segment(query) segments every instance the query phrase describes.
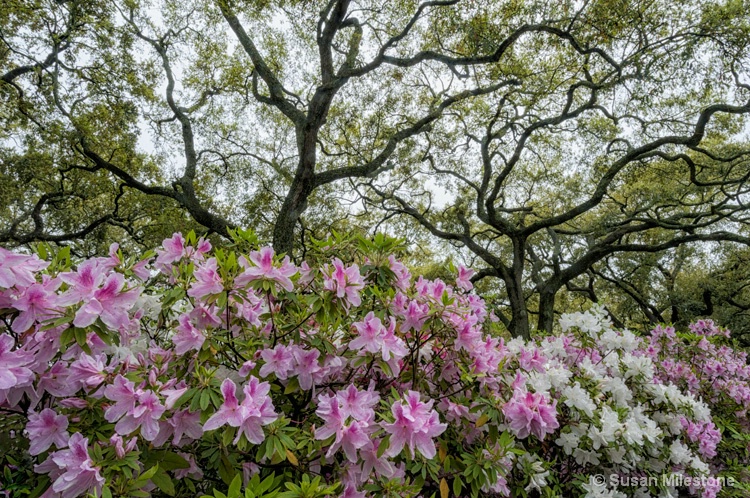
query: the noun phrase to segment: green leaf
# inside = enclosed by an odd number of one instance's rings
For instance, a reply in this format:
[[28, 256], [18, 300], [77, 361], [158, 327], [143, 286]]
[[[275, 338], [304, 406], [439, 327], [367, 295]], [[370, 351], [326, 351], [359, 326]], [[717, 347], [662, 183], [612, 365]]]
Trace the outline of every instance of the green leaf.
[[148, 461], [157, 462], [160, 468], [166, 471], [168, 470], [185, 469], [191, 467], [187, 460], [174, 452], [161, 450], [151, 452], [148, 457]]
[[455, 496], [461, 496], [460, 494], [462, 490], [463, 486], [463, 482], [459, 476], [456, 476], [453, 481], [452, 489]]
[[299, 382], [297, 377], [294, 377], [294, 378], [290, 380], [285, 388], [284, 393], [286, 395], [296, 392], [300, 390], [299, 386]]
[[87, 333], [86, 329], [78, 328], [73, 328], [73, 333], [77, 344], [82, 347], [87, 346]]
[[219, 468], [219, 474], [222, 480], [228, 485], [232, 482], [237, 472], [230, 461], [226, 455], [222, 454], [220, 461]]
[[169, 496], [175, 496], [175, 488], [171, 478], [164, 469], [161, 469], [151, 477], [151, 481], [162, 491]]
[[207, 409], [210, 403], [210, 395], [208, 390], [204, 390], [201, 392], [200, 401], [200, 405], [199, 405], [201, 410], [204, 411]]
[[377, 458], [381, 458], [383, 455], [388, 449], [390, 445], [390, 435], [386, 435], [381, 441], [378, 447], [377, 456]]
[[256, 488], [259, 493], [264, 493], [272, 487], [275, 478], [275, 474], [272, 473], [272, 474], [265, 478]]
[[136, 482], [142, 482], [144, 483], [152, 478], [157, 472], [159, 468], [158, 464], [153, 466], [150, 469], [143, 473], [139, 476]]
[[234, 437], [234, 428], [227, 426], [224, 430], [222, 437], [222, 442], [224, 446], [229, 446], [231, 443]]
[[234, 478], [231, 483], [229, 487], [228, 494], [228, 498], [240, 498], [242, 480], [239, 472]]

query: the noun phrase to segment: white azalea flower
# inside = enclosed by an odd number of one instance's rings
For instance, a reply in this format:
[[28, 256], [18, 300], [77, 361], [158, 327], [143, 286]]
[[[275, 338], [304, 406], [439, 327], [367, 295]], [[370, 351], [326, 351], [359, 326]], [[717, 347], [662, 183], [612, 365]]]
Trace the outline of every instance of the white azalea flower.
[[563, 432], [554, 442], [559, 446], [563, 447], [563, 449], [566, 455], [570, 456], [575, 449], [577, 449], [580, 442], [580, 435], [574, 432]]
[[616, 406], [624, 408], [628, 406], [633, 397], [631, 391], [622, 379], [615, 377], [603, 379], [601, 385], [602, 391], [610, 394], [615, 402]]
[[670, 461], [676, 465], [689, 464], [693, 461], [693, 456], [690, 451], [688, 447], [683, 444], [678, 440], [675, 440], [670, 447]]
[[570, 370], [563, 366], [554, 366], [548, 368], [545, 374], [548, 379], [550, 383], [552, 388], [559, 390], [566, 386], [573, 374]]
[[574, 408], [584, 413], [589, 417], [593, 417], [594, 410], [596, 409], [596, 405], [591, 398], [588, 392], [581, 387], [579, 382], [576, 382], [573, 386], [567, 387], [562, 390], [562, 394], [566, 399], [564, 403], [569, 407]]
[[579, 465], [599, 465], [600, 461], [599, 456], [597, 452], [593, 451], [584, 450], [580, 448], [576, 448], [573, 452], [573, 456]]

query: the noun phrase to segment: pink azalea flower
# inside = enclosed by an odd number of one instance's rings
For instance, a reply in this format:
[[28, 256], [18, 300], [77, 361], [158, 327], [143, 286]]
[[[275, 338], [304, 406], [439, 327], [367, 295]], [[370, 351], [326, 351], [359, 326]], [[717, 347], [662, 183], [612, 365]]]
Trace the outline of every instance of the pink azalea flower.
[[170, 273], [170, 268], [171, 264], [179, 260], [183, 257], [185, 250], [185, 240], [181, 233], [176, 233], [169, 239], [165, 239], [162, 243], [163, 249], [157, 249], [157, 258], [154, 266], [159, 270], [168, 274]]
[[60, 296], [60, 304], [67, 306], [91, 299], [94, 295], [95, 291], [100, 287], [104, 280], [107, 272], [93, 259], [84, 261], [80, 264], [75, 272], [64, 272], [60, 274], [60, 279], [64, 282], [69, 285], [69, 289]]
[[53, 452], [43, 464], [35, 466], [35, 471], [39, 473], [48, 473], [54, 481], [51, 488], [54, 493], [61, 498], [74, 498], [89, 493], [93, 493], [99, 496], [101, 488], [106, 480], [101, 476], [99, 467], [95, 467], [88, 453], [88, 439], [83, 437], [80, 433], [75, 433], [70, 438], [67, 449]]
[[106, 409], [104, 413], [105, 419], [109, 422], [113, 422], [119, 419], [127, 413], [133, 411], [139, 396], [136, 391], [134, 382], [128, 380], [121, 375], [117, 375], [112, 384], [104, 388], [103, 392], [105, 397], [110, 400], [115, 402]]
[[364, 460], [361, 468], [362, 480], [367, 481], [374, 471], [379, 476], [387, 478], [391, 478], [395, 476], [396, 472], [395, 468], [385, 455], [378, 457], [377, 453], [382, 440], [376, 440], [371, 445], [360, 450], [360, 457]]
[[200, 350], [206, 338], [198, 329], [194, 327], [190, 320], [189, 314], [184, 313], [178, 318], [179, 324], [176, 328], [177, 333], [172, 336], [172, 341], [175, 346], [174, 351], [177, 355], [182, 355], [191, 350]]
[[299, 287], [303, 287], [311, 283], [314, 279], [315, 273], [310, 267], [306, 261], [303, 261], [298, 268], [300, 275], [297, 283]]
[[251, 281], [261, 279], [265, 279], [274, 281], [280, 284], [282, 288], [290, 292], [292, 291], [294, 286], [290, 277], [297, 273], [297, 269], [290, 261], [288, 256], [286, 256], [279, 267], [275, 267], [273, 262], [274, 250], [270, 247], [266, 246], [257, 251], [251, 252], [249, 256], [254, 266], [251, 266], [245, 257], [240, 257], [240, 263], [246, 270], [235, 279], [235, 283], [239, 286], [244, 286]]
[[498, 371], [500, 362], [505, 356], [507, 352], [502, 338], [488, 337], [483, 341], [476, 344], [471, 352], [471, 356], [474, 361], [472, 367], [476, 373], [489, 373]]
[[124, 417], [119, 420], [115, 426], [115, 430], [118, 434], [125, 435], [130, 434], [140, 427], [141, 436], [148, 441], [153, 441], [157, 436], [159, 432], [159, 420], [166, 409], [161, 403], [157, 395], [152, 390], [147, 390], [142, 393], [139, 393], [136, 407], [129, 411]]
[[71, 396], [77, 392], [79, 386], [68, 381], [69, 368], [65, 363], [58, 361], [40, 376], [39, 382], [37, 384], [37, 389], [40, 394], [45, 391], [56, 397], [64, 397]]
[[108, 257], [94, 258], [93, 260], [98, 262], [99, 265], [104, 269], [108, 271], [113, 269], [123, 263], [118, 253], [119, 251], [119, 244], [115, 242], [110, 245], [108, 252]]
[[390, 255], [388, 259], [389, 263], [389, 267], [394, 273], [396, 277], [395, 286], [397, 288], [404, 292], [408, 291], [411, 285], [411, 275], [405, 265], [396, 259], [394, 255]]
[[236, 386], [233, 381], [229, 379], [225, 379], [221, 385], [221, 391], [224, 398], [224, 402], [217, 412], [208, 419], [202, 428], [205, 431], [213, 430], [226, 424], [232, 427], [239, 427], [243, 420], [243, 414], [236, 395]]
[[241, 377], [247, 377], [250, 373], [255, 367], [257, 363], [251, 360], [247, 360], [249, 361], [245, 361], [238, 372]]
[[482, 337], [481, 330], [478, 325], [479, 320], [476, 316], [470, 315], [465, 317], [455, 313], [450, 313], [447, 320], [455, 327], [457, 335], [453, 344], [457, 351], [463, 349], [470, 352], [474, 350], [481, 341]]
[[123, 438], [118, 434], [114, 434], [110, 439], [110, 443], [115, 449], [115, 453], [118, 459], [121, 459], [125, 457], [127, 453], [131, 452], [132, 450], [136, 448], [137, 441], [137, 437], [132, 437], [125, 445]]
[[9, 289], [13, 287], [22, 288], [28, 287], [36, 282], [36, 272], [45, 269], [50, 263], [41, 260], [35, 255], [16, 254], [6, 249], [0, 247], [0, 288]]
[[358, 350], [363, 349], [368, 352], [373, 353], [380, 351], [382, 343], [382, 338], [385, 333], [385, 328], [382, 324], [381, 320], [375, 316], [373, 312], [369, 312], [362, 322], [357, 322], [352, 325], [358, 331], [358, 336], [349, 343], [349, 347], [354, 350]]
[[260, 319], [260, 316], [267, 311], [266, 300], [260, 299], [251, 289], [247, 289], [247, 295], [242, 299], [240, 300], [232, 298], [232, 302], [235, 308], [235, 313], [243, 317], [244, 320], [250, 325], [259, 328], [263, 327], [263, 323]]
[[266, 382], [260, 382], [256, 377], [251, 377], [249, 382], [244, 389], [245, 399], [240, 404], [236, 396], [236, 385], [229, 379], [225, 379], [221, 386], [222, 393], [224, 397], [224, 403], [217, 412], [208, 419], [203, 427], [204, 431], [214, 430], [224, 425], [228, 425], [232, 427], [240, 427], [235, 441], [235, 445], [243, 434], [252, 444], [259, 444], [265, 439], [261, 427], [274, 421], [279, 416], [275, 414], [271, 400], [268, 396], [270, 385]]
[[33, 371], [28, 367], [34, 362], [34, 355], [30, 352], [18, 349], [14, 350], [15, 341], [10, 335], [4, 334], [0, 336], [0, 378], [0, 390], [10, 389], [16, 387], [22, 387], [31, 383], [34, 377]]
[[367, 498], [365, 493], [356, 489], [355, 485], [350, 483], [346, 485], [343, 493], [340, 496], [340, 498]]
[[381, 320], [375, 316], [373, 312], [369, 312], [362, 322], [357, 322], [353, 324], [359, 335], [349, 343], [349, 348], [356, 350], [364, 350], [371, 353], [381, 352], [384, 361], [389, 361], [392, 355], [397, 359], [403, 358], [408, 352], [405, 344], [402, 339], [395, 336], [395, 321], [391, 320], [388, 330], [383, 326]]
[[185, 380], [182, 380], [178, 383], [174, 383], [174, 379], [162, 387], [159, 393], [165, 398], [164, 403], [167, 410], [171, 410], [179, 399], [189, 388]]
[[392, 424], [383, 424], [383, 428], [391, 434], [390, 446], [386, 452], [388, 456], [396, 456], [401, 452], [404, 446], [408, 446], [413, 456], [418, 451], [430, 460], [437, 453], [433, 438], [443, 433], [448, 425], [439, 422], [439, 417], [436, 411], [432, 409], [433, 401], [431, 400], [426, 403], [420, 401], [420, 394], [415, 391], [408, 391], [405, 401], [398, 400], [391, 406], [391, 411], [395, 419]]
[[95, 387], [102, 383], [106, 378], [105, 355], [98, 355], [94, 357], [81, 353], [78, 359], [71, 364], [69, 370], [68, 382], [72, 384], [75, 383], [80, 387], [91, 388]]
[[200, 412], [191, 412], [187, 409], [176, 412], [168, 421], [172, 428], [174, 436], [173, 443], [175, 446], [179, 446], [184, 437], [196, 440], [201, 438], [203, 434], [203, 429], [200, 424]]
[[54, 444], [59, 448], [63, 448], [67, 446], [69, 435], [67, 431], [68, 423], [68, 418], [64, 415], [59, 415], [51, 409], [46, 408], [39, 413], [31, 413], [29, 416], [26, 429], [30, 442], [29, 453], [32, 455], [37, 455], [45, 451]]
[[127, 326], [129, 322], [128, 312], [134, 305], [140, 293], [140, 288], [135, 288], [121, 293], [125, 283], [123, 275], [116, 273], [111, 273], [106, 279], [101, 287], [95, 291], [92, 298], [86, 301], [76, 314], [73, 324], [77, 327], [84, 328], [94, 323], [97, 318], [101, 318], [102, 322], [115, 331]]
[[337, 449], [337, 444], [340, 444], [348, 460], [353, 463], [356, 463], [358, 459], [356, 451], [371, 444], [368, 428], [370, 427], [370, 421], [358, 421], [354, 420], [342, 428], [340, 440], [338, 436], [329, 450], [329, 454]]
[[24, 289], [20, 296], [13, 302], [12, 307], [20, 311], [19, 315], [15, 318], [12, 324], [13, 329], [19, 333], [24, 332], [30, 328], [36, 323], [40, 323], [46, 320], [59, 316], [59, 309], [57, 305], [57, 296], [55, 292], [61, 283], [58, 279], [51, 279], [45, 275], [43, 283], [34, 283]]
[[403, 293], [399, 291], [393, 298], [390, 303], [390, 309], [394, 315], [402, 318], [405, 317], [405, 310], [408, 304], [409, 300]]
[[296, 364], [293, 372], [297, 375], [300, 388], [304, 390], [308, 390], [312, 388], [314, 376], [323, 369], [319, 365], [318, 359], [320, 352], [316, 349], [314, 349], [307, 351], [301, 348], [295, 348], [293, 354]]
[[503, 412], [508, 420], [509, 428], [520, 438], [524, 438], [532, 434], [543, 440], [547, 434], [553, 433], [559, 426], [556, 415], [556, 408], [557, 400], [550, 401], [547, 397], [539, 393], [533, 393], [516, 390], [512, 398], [503, 406]]
[[81, 409], [85, 409], [89, 408], [89, 404], [87, 400], [80, 398], [75, 397], [71, 398], [67, 398], [59, 400], [59, 404], [64, 407], [69, 408]]
[[328, 291], [334, 292], [338, 299], [343, 299], [347, 310], [349, 305], [358, 306], [361, 304], [360, 292], [364, 284], [358, 265], [354, 264], [347, 268], [344, 267], [343, 262], [336, 257], [333, 261], [333, 268], [331, 269], [328, 264], [325, 265], [323, 273], [324, 277], [324, 289]]
[[[391, 318], [388, 329], [386, 329], [382, 337], [381, 353], [384, 360], [389, 361], [393, 358], [397, 360], [403, 358], [408, 354], [408, 350], [403, 340], [395, 335], [395, 331], [396, 321]], [[392, 364], [390, 368], [395, 368]]]
[[689, 440], [693, 442], [699, 442], [699, 453], [706, 458], [714, 458], [717, 454], [716, 449], [721, 440], [721, 434], [716, 428], [713, 422], [709, 421], [701, 422], [694, 422], [688, 421], [685, 417], [681, 417], [681, 422], [684, 429]]
[[325, 455], [330, 458], [339, 448], [343, 449], [347, 459], [353, 463], [357, 463], [357, 450], [370, 444], [369, 434], [372, 430], [373, 415], [364, 420], [354, 420], [347, 422], [349, 416], [341, 411], [337, 396], [329, 396], [321, 395], [316, 413], [326, 423], [321, 427], [315, 430], [315, 439], [324, 440], [335, 435], [335, 439]]
[[217, 327], [223, 324], [221, 320], [217, 315], [218, 311], [215, 305], [207, 307], [199, 302], [189, 313], [191, 321], [198, 329], [205, 329], [211, 327]]
[[458, 270], [458, 276], [456, 279], [456, 286], [468, 292], [472, 290], [473, 285], [470, 279], [475, 274], [474, 270], [468, 269], [461, 265]]
[[373, 407], [376, 406], [380, 399], [378, 393], [370, 390], [360, 391], [351, 383], [346, 389], [340, 390], [336, 393], [336, 397], [339, 403], [342, 415], [345, 417], [352, 417], [353, 419], [362, 420], [369, 418], [374, 418], [374, 412]]
[[221, 293], [224, 289], [222, 279], [217, 270], [218, 266], [216, 258], [210, 258], [204, 264], [197, 266], [194, 272], [195, 281], [191, 286], [187, 293], [190, 297], [201, 298], [208, 295]]
[[279, 343], [274, 349], [266, 349], [261, 352], [261, 357], [265, 362], [259, 371], [259, 375], [264, 378], [272, 373], [276, 374], [277, 378], [283, 380], [287, 378], [289, 374], [293, 369], [293, 364], [294, 358], [292, 349]]
[[135, 263], [131, 268], [131, 270], [135, 276], [137, 278], [144, 282], [148, 280], [151, 276], [151, 272], [148, 267], [150, 259], [145, 259]]
[[187, 453], [181, 452], [177, 452], [178, 455], [185, 459], [188, 463], [190, 467], [183, 469], [177, 469], [173, 472], [176, 479], [182, 479], [188, 477], [199, 481], [203, 478], [204, 474], [202, 470], [197, 466], [194, 455]]
[[444, 293], [447, 291], [449, 298], [452, 294], [444, 282], [439, 279], [432, 281], [424, 279], [421, 275], [415, 284], [415, 287], [420, 296], [439, 302], [441, 301]]
[[418, 333], [422, 328], [429, 315], [428, 314], [430, 309], [428, 304], [420, 304], [415, 300], [411, 300], [408, 305], [405, 312], [405, 319], [401, 327], [401, 332], [406, 332], [411, 329]]
[[270, 386], [268, 382], [261, 382], [255, 377], [251, 377], [243, 390], [245, 398], [242, 402], [242, 408], [243, 420], [234, 442], [236, 445], [243, 433], [250, 443], [259, 444], [263, 442], [264, 438], [262, 427], [271, 423], [276, 420], [279, 416], [275, 413], [271, 398], [267, 395], [270, 390]]
[[520, 367], [529, 372], [533, 370], [543, 373], [545, 370], [544, 366], [546, 362], [546, 358], [542, 355], [538, 349], [534, 348], [530, 350], [522, 347], [519, 357]]
[[202, 236], [197, 242], [194, 252], [190, 247], [188, 253], [189, 257], [194, 255], [198, 257], [199, 260], [202, 256], [202, 255], [207, 253], [211, 250], [212, 246], [209, 240], [205, 240]]
[[472, 420], [477, 418], [471, 414], [468, 406], [461, 405], [444, 398], [444, 399], [439, 402], [438, 406], [445, 417], [450, 422], [461, 423], [465, 420]]

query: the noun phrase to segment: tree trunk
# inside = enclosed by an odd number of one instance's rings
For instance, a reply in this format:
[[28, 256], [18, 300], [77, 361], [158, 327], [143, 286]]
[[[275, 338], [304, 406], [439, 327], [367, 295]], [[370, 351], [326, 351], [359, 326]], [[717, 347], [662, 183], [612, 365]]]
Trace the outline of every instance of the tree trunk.
[[522, 289], [520, 282], [506, 282], [511, 310], [511, 319], [508, 328], [513, 337], [521, 337], [526, 340], [530, 339], [530, 333], [528, 315]]
[[513, 238], [513, 263], [509, 273], [510, 279], [505, 281], [511, 306], [511, 310], [512, 316], [509, 328], [513, 337], [521, 337], [526, 340], [530, 339], [530, 331], [528, 315], [523, 288], [523, 272], [525, 261], [525, 238]]
[[548, 333], [552, 332], [554, 321], [554, 307], [557, 288], [548, 284], [539, 292], [539, 313], [537, 325], [538, 330]]
[[298, 220], [307, 207], [307, 200], [315, 188], [316, 142], [319, 129], [319, 125], [312, 123], [308, 120], [304, 127], [297, 128], [297, 144], [300, 157], [292, 184], [285, 198], [275, 223], [273, 233], [273, 248], [277, 254], [283, 253], [290, 254], [294, 247], [294, 230]]

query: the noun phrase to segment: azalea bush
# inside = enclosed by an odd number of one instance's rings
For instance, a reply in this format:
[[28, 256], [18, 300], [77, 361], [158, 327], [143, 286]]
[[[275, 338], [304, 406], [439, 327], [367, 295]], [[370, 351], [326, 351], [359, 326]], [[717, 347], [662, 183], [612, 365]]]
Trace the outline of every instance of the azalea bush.
[[738, 479], [734, 488], [714, 483], [687, 486], [683, 491], [706, 497], [744, 495], [748, 460], [747, 410], [750, 405], [749, 371], [745, 356], [730, 345], [727, 333], [707, 322], [695, 324], [688, 335], [659, 327], [647, 338], [614, 330], [602, 308], [562, 316], [559, 333], [530, 341], [510, 340], [483, 300], [472, 291], [472, 271], [460, 266], [454, 283], [413, 277], [397, 257], [399, 242], [380, 235], [371, 240], [340, 237], [315, 243], [306, 260], [297, 265], [260, 245], [251, 232], [237, 231], [233, 246], [213, 249], [207, 240], [176, 234], [155, 251], [138, 258], [126, 258], [114, 244], [108, 257], [72, 262], [67, 251], [24, 255], [0, 249], [0, 460], [3, 467], [1, 492], [8, 496], [180, 496], [310, 498], [318, 497], [515, 496], [677, 496], [670, 484], [620, 485], [611, 476], [655, 476], [671, 473], [689, 477], [728, 476]]

